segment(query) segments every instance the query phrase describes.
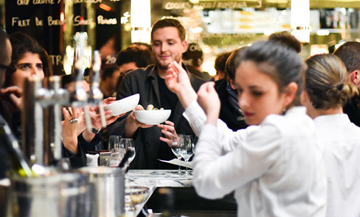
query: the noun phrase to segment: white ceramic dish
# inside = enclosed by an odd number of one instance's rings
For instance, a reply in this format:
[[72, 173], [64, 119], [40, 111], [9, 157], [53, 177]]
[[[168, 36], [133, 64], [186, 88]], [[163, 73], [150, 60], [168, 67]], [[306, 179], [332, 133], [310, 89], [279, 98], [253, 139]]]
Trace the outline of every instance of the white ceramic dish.
[[127, 112], [132, 110], [138, 105], [140, 97], [139, 93], [132, 95], [116, 101], [108, 105], [104, 106], [105, 111], [106, 110], [110, 110], [112, 111], [111, 115], [114, 116], [116, 116]]
[[170, 117], [171, 111], [170, 109], [167, 109], [163, 110], [138, 110], [134, 111], [134, 114], [137, 120], [142, 123], [149, 125], [156, 125], [162, 123]]

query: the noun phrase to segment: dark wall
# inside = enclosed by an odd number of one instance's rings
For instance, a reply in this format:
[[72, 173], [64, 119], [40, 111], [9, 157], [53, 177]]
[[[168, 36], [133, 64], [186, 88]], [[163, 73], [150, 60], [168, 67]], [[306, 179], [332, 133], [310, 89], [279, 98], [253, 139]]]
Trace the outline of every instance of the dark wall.
[[[95, 43], [91, 43], [94, 49], [100, 49], [112, 36], [116, 42], [113, 47], [115, 55], [120, 49], [120, 7], [120, 0], [92, 0], [91, 7], [95, 10], [94, 17], [87, 17], [87, 7], [85, 3], [71, 3], [74, 2], [84, 2], [86, 1], [60, 0], [5, 0], [5, 29], [10, 34], [16, 31], [21, 31], [33, 37], [38, 41], [40, 45], [44, 47], [50, 56], [53, 64], [54, 74], [61, 74], [63, 66], [64, 46], [64, 31], [69, 31], [69, 27], [74, 33], [78, 31], [87, 31], [88, 21], [95, 25]], [[77, 25], [64, 25], [65, 22], [60, 20], [60, 14], [64, 11], [65, 3], [69, 4], [73, 4], [73, 14], [65, 15], [64, 20], [72, 18], [72, 23]], [[100, 4], [110, 7], [110, 11], [103, 10]], [[85, 24], [77, 24], [81, 23], [81, 19], [85, 20]]]

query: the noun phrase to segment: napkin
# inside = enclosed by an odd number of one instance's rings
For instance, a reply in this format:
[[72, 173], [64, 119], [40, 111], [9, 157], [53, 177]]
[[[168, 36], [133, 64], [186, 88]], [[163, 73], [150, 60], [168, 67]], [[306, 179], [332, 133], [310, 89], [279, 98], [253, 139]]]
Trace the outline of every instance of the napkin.
[[158, 159], [159, 161], [171, 164], [180, 166], [185, 167], [192, 169], [193, 167], [192, 162], [187, 162], [179, 160], [175, 158], [174, 159], [167, 161], [169, 160], [164, 160]]

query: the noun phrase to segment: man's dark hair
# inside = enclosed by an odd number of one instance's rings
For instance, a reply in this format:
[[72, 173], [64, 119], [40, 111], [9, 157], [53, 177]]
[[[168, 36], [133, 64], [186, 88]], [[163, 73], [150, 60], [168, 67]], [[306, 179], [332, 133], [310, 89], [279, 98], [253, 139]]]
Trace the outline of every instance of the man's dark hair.
[[298, 53], [302, 52], [301, 51], [301, 42], [293, 36], [290, 32], [284, 31], [282, 32], [278, 32], [274, 33], [269, 36], [269, 40], [276, 41], [284, 44], [292, 48]]
[[153, 56], [150, 50], [146, 48], [139, 47], [136, 45], [131, 45], [117, 54], [116, 63], [117, 67], [127, 63], [135, 62], [135, 63], [138, 68], [142, 68], [154, 63], [155, 61]]
[[0, 45], [1, 49], [0, 54], [0, 63], [3, 64], [9, 64], [4, 60], [8, 60], [10, 54], [9, 54], [7, 49], [6, 48], [7, 44], [6, 44], [9, 39], [9, 38], [8, 34], [4, 30], [0, 28]]
[[182, 58], [184, 61], [185, 65], [194, 66], [201, 66], [203, 61], [203, 52], [199, 44], [193, 42], [189, 44], [187, 49], [186, 52], [183, 53]]
[[228, 79], [231, 79], [233, 82], [235, 79], [236, 68], [238, 67], [235, 62], [237, 61], [235, 60], [241, 59], [241, 57], [247, 47], [248, 46], [243, 46], [245, 47], [242, 47], [233, 51], [229, 56], [226, 62], [225, 67], [225, 71]]
[[226, 62], [231, 53], [232, 52], [226, 52], [222, 53], [216, 57], [215, 63], [215, 67], [216, 71], [220, 71], [225, 72], [225, 68]]
[[175, 19], [161, 19], [159, 20], [153, 24], [151, 32], [151, 40], [153, 40], [153, 33], [158, 29], [168, 27], [173, 27], [177, 28], [179, 35], [179, 39], [180, 37], [181, 41], [185, 41], [185, 37], [186, 33], [185, 29], [179, 21]]
[[[7, 42], [9, 39], [8, 35], [4, 30], [0, 28], [0, 64], [4, 65], [8, 65], [9, 64], [8, 62], [10, 58], [10, 55], [9, 50], [7, 47]], [[1, 88], [4, 84], [5, 80], [5, 75], [6, 69], [2, 68], [0, 68], [0, 86]]]
[[105, 69], [103, 73], [102, 74], [101, 79], [104, 80], [109, 77], [111, 78], [116, 70], [119, 68], [115, 67], [108, 67], [110, 68]]
[[333, 54], [339, 57], [344, 63], [347, 69], [348, 73], [350, 73], [356, 70], [360, 70], [360, 43], [356, 42], [346, 42], [336, 49], [334, 53]]

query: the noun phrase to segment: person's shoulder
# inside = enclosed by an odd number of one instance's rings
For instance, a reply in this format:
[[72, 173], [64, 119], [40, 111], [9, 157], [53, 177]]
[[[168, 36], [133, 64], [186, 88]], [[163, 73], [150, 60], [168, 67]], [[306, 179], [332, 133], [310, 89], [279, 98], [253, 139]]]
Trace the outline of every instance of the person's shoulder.
[[124, 79], [128, 80], [132, 80], [134, 79], [139, 80], [137, 79], [145, 78], [154, 70], [154, 66], [152, 65], [150, 65], [145, 68], [141, 68], [135, 69], [131, 71], [126, 75]]
[[205, 83], [206, 81], [203, 79], [191, 73], [189, 73], [189, 76], [192, 83], [201, 84]]
[[262, 125], [270, 125], [276, 128], [280, 131], [283, 136], [293, 136], [295, 137], [302, 136], [303, 133], [315, 132], [316, 130], [315, 124], [313, 120], [306, 114], [306, 108], [301, 106], [297, 106], [293, 108], [292, 108], [287, 111], [285, 115], [273, 114], [267, 116], [261, 124]]

